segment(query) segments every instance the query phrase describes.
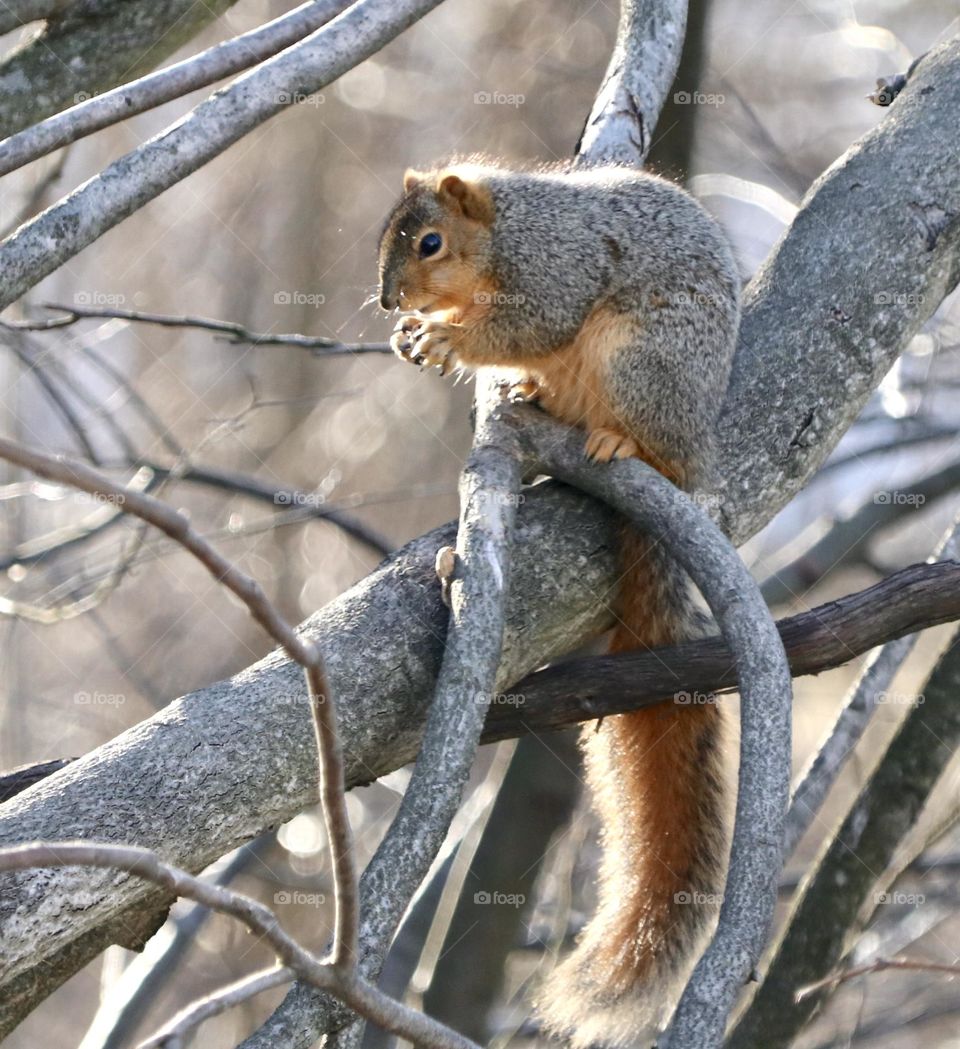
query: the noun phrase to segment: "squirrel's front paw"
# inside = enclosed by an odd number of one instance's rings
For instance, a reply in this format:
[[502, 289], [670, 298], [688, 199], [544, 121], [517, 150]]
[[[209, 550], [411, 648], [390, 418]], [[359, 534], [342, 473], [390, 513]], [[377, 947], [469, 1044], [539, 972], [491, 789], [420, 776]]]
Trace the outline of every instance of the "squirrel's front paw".
[[392, 349], [403, 359], [422, 366], [437, 366], [443, 376], [457, 363], [453, 344], [456, 331], [456, 326], [447, 322], [409, 315], [400, 320], [390, 340]]
[[415, 353], [415, 333], [421, 323], [421, 319], [415, 315], [407, 315], [400, 318], [390, 339], [390, 345], [393, 350], [401, 359], [413, 363], [420, 363]]
[[637, 443], [632, 437], [610, 429], [601, 427], [591, 431], [588, 435], [585, 448], [585, 455], [594, 461], [603, 462], [636, 456], [639, 452], [639, 447]]

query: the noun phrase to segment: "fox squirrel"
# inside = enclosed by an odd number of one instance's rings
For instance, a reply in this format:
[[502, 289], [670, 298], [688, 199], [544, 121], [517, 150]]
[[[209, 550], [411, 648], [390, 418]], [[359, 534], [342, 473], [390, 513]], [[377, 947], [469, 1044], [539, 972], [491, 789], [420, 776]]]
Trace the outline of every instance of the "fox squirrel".
[[[563, 422], [586, 430], [585, 454], [600, 462], [636, 455], [687, 491], [705, 479], [710, 469], [714, 427], [728, 380], [739, 320], [739, 277], [721, 230], [690, 195], [666, 180], [631, 168], [563, 166], [520, 171], [483, 160], [454, 162], [425, 172], [410, 170], [379, 242], [380, 304], [403, 312], [391, 344], [403, 359], [441, 369], [493, 366], [514, 372], [517, 391]], [[538, 1003], [547, 1027], [581, 1047], [596, 1042], [628, 1044], [650, 1025], [664, 1022], [679, 982], [688, 972], [718, 910], [727, 850], [720, 709], [708, 703], [653, 707], [604, 719], [582, 731], [587, 778], [604, 830], [598, 909], [572, 954], [549, 978]], [[698, 633], [703, 623], [688, 591], [688, 580], [657, 541], [623, 525], [618, 617], [610, 651], [665, 646]]]

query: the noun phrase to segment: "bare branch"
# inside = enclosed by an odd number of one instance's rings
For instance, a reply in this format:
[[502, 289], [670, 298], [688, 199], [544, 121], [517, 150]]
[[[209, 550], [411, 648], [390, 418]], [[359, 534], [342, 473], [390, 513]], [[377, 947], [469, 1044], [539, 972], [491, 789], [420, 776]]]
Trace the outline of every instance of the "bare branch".
[[173, 1049], [183, 1044], [182, 1040], [206, 1020], [244, 1003], [266, 991], [290, 982], [297, 976], [294, 970], [286, 967], [273, 967], [250, 975], [194, 1002], [183, 1010], [155, 1034], [139, 1044], [138, 1049]]
[[866, 784], [848, 805], [840, 827], [805, 880], [770, 961], [766, 977], [732, 1033], [728, 1044], [735, 1049], [773, 1049], [789, 1046], [823, 1001], [826, 989], [812, 990], [798, 1003], [796, 993], [833, 973], [869, 917], [885, 899], [884, 890], [896, 871], [890, 868], [904, 839], [914, 825], [929, 796], [960, 743], [960, 707], [956, 699], [960, 683], [960, 635], [955, 631], [939, 663], [919, 690], [925, 701], [909, 708], [899, 728]]
[[70, 153], [70, 149], [64, 149], [49, 167], [43, 176], [36, 181], [18, 210], [6, 223], [0, 230], [0, 240], [5, 239], [21, 225], [39, 210], [42, 210], [43, 204], [51, 187], [60, 179], [68, 157]]
[[317, 665], [317, 656], [313, 646], [301, 639], [294, 628], [283, 619], [269, 601], [258, 583], [240, 571], [196, 532], [187, 516], [145, 493], [114, 482], [104, 475], [81, 462], [61, 456], [53, 457], [28, 448], [6, 438], [0, 438], [0, 458], [20, 466], [46, 479], [75, 487], [90, 494], [107, 498], [126, 512], [139, 517], [182, 545], [194, 555], [218, 581], [222, 583], [246, 605], [255, 619], [292, 659], [304, 667]]
[[388, 5], [379, 0], [360, 0], [339, 17], [220, 90], [163, 133], [113, 163], [74, 192], [19, 229], [0, 246], [0, 267], [6, 275], [0, 301], [1, 310], [78, 252], [175, 183], [186, 177], [265, 121], [281, 112], [292, 102], [314, 93], [378, 50], [434, 6], [440, 0], [396, 0]]
[[792, 562], [779, 569], [762, 583], [764, 598], [771, 604], [790, 601], [807, 590], [814, 582], [822, 579], [842, 560], [852, 562], [862, 557], [877, 533], [928, 503], [960, 489], [960, 462], [954, 462], [920, 479], [900, 485], [896, 492], [882, 491], [875, 493], [872, 499], [849, 517], [836, 522], [824, 535]]
[[[77, 104], [0, 142], [0, 177], [38, 158], [88, 135], [262, 62], [316, 30], [349, 5], [349, 0], [313, 0], [268, 23], [164, 69], [100, 94], [91, 94]], [[110, 39], [108, 30], [101, 28], [103, 40]]]
[[[734, 690], [739, 678], [726, 643], [718, 636], [667, 647], [561, 661], [509, 685], [516, 703], [490, 706], [480, 741], [485, 744], [563, 728], [667, 701], [685, 705], [697, 696]], [[817, 674], [840, 666], [883, 644], [960, 618], [960, 563], [943, 562], [907, 567], [875, 585], [776, 623], [794, 677]], [[11, 797], [36, 781], [59, 770], [73, 758], [16, 769], [0, 777], [0, 800]], [[788, 843], [796, 832], [787, 831]]]
[[118, 485], [85, 464], [60, 457], [54, 458], [0, 437], [0, 458], [21, 466], [46, 479], [69, 484], [91, 494], [108, 497], [123, 510], [158, 528], [193, 554], [215, 578], [237, 596], [266, 631], [304, 669], [319, 759], [319, 793], [333, 859], [336, 910], [333, 961], [336, 972], [355, 972], [359, 921], [355, 861], [351, 829], [346, 810], [344, 764], [333, 697], [330, 693], [319, 649], [311, 641], [304, 641], [276, 610], [258, 583], [240, 571], [195, 531], [187, 517], [151, 496], [131, 488]]
[[687, 14], [687, 0], [622, 0], [617, 39], [604, 79], [576, 149], [581, 159], [590, 163], [615, 162], [641, 166], [652, 144], [652, 132], [679, 65], [685, 34]]
[[[751, 281], [744, 294], [739, 342], [719, 429], [720, 496], [724, 529], [738, 543], [751, 536], [793, 497], [819, 467], [904, 348], [960, 279], [960, 168], [947, 171], [957, 150], [954, 115], [960, 105], [960, 38], [939, 45], [919, 62], [906, 87], [881, 121], [848, 150], [810, 188], [791, 227]], [[831, 280], [823, 281], [823, 259], [831, 258]], [[883, 209], [870, 209], [865, 202], [883, 199]], [[864, 262], [883, 257], [883, 267]], [[891, 162], [896, 165], [896, 178], [890, 179]]]
[[83, 319], [117, 319], [166, 327], [206, 330], [227, 335], [229, 342], [254, 345], [291, 346], [311, 350], [318, 355], [331, 356], [371, 353], [382, 354], [392, 352], [388, 343], [344, 343], [322, 336], [310, 336], [302, 334], [260, 333], [251, 331], [239, 323], [194, 316], [175, 316], [122, 309], [69, 306], [52, 303], [45, 305], [50, 309], [61, 311], [63, 316], [34, 321], [0, 321], [0, 326], [15, 331], [46, 331], [60, 329], [74, 324]]
[[[180, 969], [185, 955], [195, 943], [195, 937], [211, 912], [208, 908], [196, 903], [185, 913], [167, 921], [137, 956], [125, 968], [119, 980], [111, 986], [109, 996], [103, 997], [78, 1049], [124, 1049], [131, 1044], [134, 1032], [151, 1006], [163, 992], [164, 986]], [[228, 885], [261, 854], [265, 842], [273, 841], [273, 835], [264, 835], [229, 854], [205, 873], [205, 877], [220, 885]]]
[[[650, 651], [643, 650], [568, 660], [534, 673], [509, 687], [518, 700], [514, 705], [499, 704], [490, 709], [483, 737], [485, 743], [518, 736], [530, 731], [540, 732], [631, 710], [669, 699], [681, 705], [693, 702], [695, 697], [737, 688], [738, 671], [722, 638], [714, 637]], [[882, 643], [960, 618], [960, 564], [952, 561], [938, 564], [910, 566], [871, 587], [776, 623], [794, 677], [822, 672], [844, 664]]]
[[0, 34], [4, 34], [33, 22], [54, 16], [60, 12], [70, 0], [5, 0], [0, 12]]
[[322, 962], [299, 944], [283, 930], [273, 912], [258, 901], [229, 889], [203, 880], [163, 862], [151, 851], [137, 847], [75, 842], [50, 842], [25, 845], [0, 850], [0, 871], [16, 871], [39, 867], [87, 866], [118, 869], [150, 881], [176, 896], [188, 898], [241, 921], [269, 945], [284, 964], [313, 985], [324, 989], [340, 998], [352, 1008], [392, 1031], [427, 1049], [477, 1049], [474, 1043], [418, 1012], [401, 1006], [355, 975], [350, 968]]
[[863, 975], [890, 970], [907, 970], [960, 975], [960, 965], [955, 965], [910, 959], [896, 958], [892, 959], [879, 959], [873, 962], [835, 973], [798, 990], [795, 998], [799, 1002], [815, 992], [825, 989], [833, 989], [839, 984]]
[[0, 775], [0, 804], [4, 803], [29, 787], [63, 768], [75, 759], [71, 758], [63, 758], [25, 765], [11, 770]]
[[38, 360], [31, 342], [22, 332], [10, 331], [5, 341], [8, 347], [26, 371], [34, 376], [50, 403], [53, 409], [73, 436], [85, 456], [95, 463], [101, 461], [85, 424], [68, 399], [48, 374], [43, 363]]

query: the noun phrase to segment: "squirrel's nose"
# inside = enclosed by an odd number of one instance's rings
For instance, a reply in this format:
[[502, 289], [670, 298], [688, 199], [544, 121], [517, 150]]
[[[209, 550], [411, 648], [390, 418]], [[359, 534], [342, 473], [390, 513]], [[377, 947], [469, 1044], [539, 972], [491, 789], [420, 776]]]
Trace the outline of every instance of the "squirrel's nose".
[[391, 311], [396, 307], [397, 303], [393, 297], [386, 290], [381, 291], [379, 302], [382, 308], [387, 311]]

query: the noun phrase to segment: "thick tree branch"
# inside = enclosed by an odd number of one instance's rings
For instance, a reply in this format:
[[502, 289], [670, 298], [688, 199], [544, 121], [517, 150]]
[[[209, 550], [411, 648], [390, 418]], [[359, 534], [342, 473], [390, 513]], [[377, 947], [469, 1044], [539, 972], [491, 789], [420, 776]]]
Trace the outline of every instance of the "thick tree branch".
[[[571, 727], [580, 723], [666, 701], [691, 705], [703, 696], [737, 689], [738, 672], [723, 638], [712, 637], [670, 647], [561, 661], [509, 685], [509, 702], [498, 702], [489, 708], [480, 741], [484, 744]], [[794, 677], [818, 674], [845, 664], [882, 644], [905, 638], [920, 631], [960, 619], [960, 563], [952, 560], [906, 567], [877, 584], [776, 623]], [[0, 800], [6, 800], [77, 759], [63, 759], [24, 767], [0, 776]]]
[[[483, 737], [485, 743], [515, 737], [529, 731], [542, 732], [668, 700], [683, 704], [697, 702], [698, 697], [737, 688], [738, 672], [726, 645], [719, 636], [672, 647], [569, 660], [537, 672], [510, 686], [511, 704], [501, 703], [490, 709]], [[960, 618], [960, 563], [952, 560], [937, 564], [911, 566], [894, 574], [875, 586], [846, 596], [777, 623], [793, 676], [817, 674], [844, 664], [883, 643]]]
[[[791, 226], [745, 290], [739, 345], [720, 423], [719, 490], [724, 527], [736, 542], [744, 541], [790, 501], [832, 450], [903, 349], [960, 279], [960, 170], [954, 162], [957, 148], [955, 113], [960, 105], [960, 38], [954, 38], [925, 56], [884, 118], [811, 185]], [[823, 280], [824, 260], [829, 260], [830, 280]]]
[[378, 50], [433, 7], [440, 0], [360, 0], [341, 15], [208, 98], [181, 121], [114, 163], [12, 235], [0, 247], [0, 267], [6, 276], [0, 300], [1, 310], [101, 235], [295, 101], [316, 92]]
[[[292, 11], [254, 30], [219, 44], [169, 67], [114, 89], [91, 95], [68, 109], [26, 128], [0, 143], [0, 176], [94, 132], [253, 66], [298, 41], [324, 24], [348, 6], [349, 0], [311, 0]], [[101, 28], [104, 52], [109, 51], [107, 30]]]
[[584, 163], [616, 162], [639, 166], [643, 164], [652, 143], [652, 132], [679, 65], [685, 34], [687, 14], [687, 0], [622, 0], [617, 40], [601, 86], [577, 147], [577, 153]]
[[83, 3], [36, 3], [28, 5], [34, 15], [44, 7], [50, 16], [43, 30], [0, 60], [0, 135], [4, 138], [84, 98], [106, 91], [125, 80], [134, 79], [156, 66], [229, 8], [235, 0], [131, 0], [119, 4], [111, 0], [87, 0]]
[[[521, 448], [511, 427], [502, 418], [497, 389], [482, 380], [477, 400], [478, 415], [473, 448], [461, 476], [457, 549], [446, 548], [446, 556], [436, 562], [449, 596], [451, 613], [435, 695], [430, 706], [416, 764], [399, 809], [362, 878], [361, 974], [375, 980], [399, 922], [439, 851], [458, 808], [480, 740], [484, 716], [496, 689], [510, 577], [510, 546], [523, 468]], [[244, 1045], [269, 1047], [281, 1043], [291, 1047], [310, 1047], [321, 1030], [342, 1025], [343, 1017], [334, 1015], [331, 1002], [318, 999], [315, 990], [296, 985], [276, 1012]], [[348, 1043], [359, 1040], [356, 1027], [344, 1036]]]

